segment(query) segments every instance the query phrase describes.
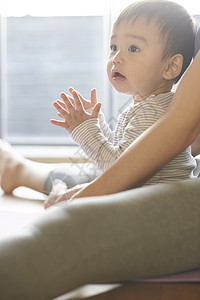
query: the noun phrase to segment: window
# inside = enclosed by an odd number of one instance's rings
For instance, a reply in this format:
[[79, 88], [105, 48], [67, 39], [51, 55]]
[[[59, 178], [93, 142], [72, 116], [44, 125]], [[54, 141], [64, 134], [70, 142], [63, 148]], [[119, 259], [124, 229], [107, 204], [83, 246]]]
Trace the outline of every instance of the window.
[[[95, 86], [99, 92], [103, 90], [103, 17], [99, 16], [38, 17], [25, 16], [23, 17], [8, 17], [6, 21], [7, 35], [7, 62], [6, 69], [7, 79], [6, 83], [7, 87], [5, 107], [4, 120], [6, 137], [17, 142], [20, 138], [24, 142], [42, 140], [46, 142], [56, 140], [67, 135], [65, 131], [49, 124], [49, 118], [56, 116], [56, 111], [52, 106], [52, 102], [59, 97], [59, 93], [63, 91], [67, 92], [67, 88], [72, 86], [88, 96], [88, 91]], [[98, 95], [103, 98], [101, 94]]]
[[[28, 15], [16, 8], [14, 17], [11, 11], [7, 17], [2, 18], [1, 22], [2, 42], [1, 54], [2, 60], [2, 97], [1, 106], [2, 110], [1, 119], [1, 135], [12, 143], [19, 144], [37, 143], [39, 144], [48, 143], [52, 144], [61, 143], [72, 143], [71, 137], [65, 131], [50, 124], [49, 119], [56, 117], [56, 112], [51, 103], [59, 97], [59, 93], [63, 91], [68, 92], [68, 88], [71, 86], [78, 89], [84, 96], [89, 98], [89, 91], [96, 86], [99, 99], [105, 99], [105, 57], [106, 53], [105, 48], [105, 36], [106, 24], [107, 1], [103, 1], [96, 7], [94, 1], [88, 1], [88, 8], [85, 12], [86, 1], [75, 1], [77, 5], [72, 7], [71, 1], [60, 1], [63, 6], [62, 12], [53, 11], [54, 15], [51, 16], [52, 11], [45, 11], [44, 16], [40, 10], [36, 11], [37, 2], [34, 1], [32, 9]], [[82, 5], [78, 11], [74, 9], [79, 5]], [[59, 1], [54, 1], [55, 9]], [[69, 5], [71, 11], [67, 10]], [[44, 1], [49, 5], [49, 2]]]
[[[4, 0], [2, 4], [1, 31], [1, 100], [0, 104], [1, 118], [1, 136], [14, 144], [72, 144], [73, 142], [65, 131], [50, 124], [49, 119], [56, 117], [56, 112], [52, 105], [53, 101], [58, 98], [61, 91], [67, 92], [68, 87], [72, 86], [81, 92], [85, 97], [89, 98], [89, 92], [93, 87], [97, 87], [98, 98], [103, 104], [103, 109], [111, 126], [115, 126], [117, 116], [130, 101], [130, 97], [119, 94], [112, 89], [107, 80], [105, 72], [109, 38], [111, 24], [121, 10], [133, 1], [129, 0], [119, 1], [109, 0], [94, 1], [90, 0], [59, 0], [55, 1], [39, 0], [24, 1]], [[196, 1], [176, 0], [191, 12], [196, 15], [200, 14], [199, 6]]]

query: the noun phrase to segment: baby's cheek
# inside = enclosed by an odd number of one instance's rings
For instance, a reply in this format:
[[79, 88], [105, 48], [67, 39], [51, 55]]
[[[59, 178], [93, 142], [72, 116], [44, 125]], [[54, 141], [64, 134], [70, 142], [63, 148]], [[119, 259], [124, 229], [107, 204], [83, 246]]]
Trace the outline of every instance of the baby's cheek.
[[106, 70], [107, 71], [107, 75], [110, 81], [111, 76], [112, 64], [110, 61], [111, 60], [108, 60]]

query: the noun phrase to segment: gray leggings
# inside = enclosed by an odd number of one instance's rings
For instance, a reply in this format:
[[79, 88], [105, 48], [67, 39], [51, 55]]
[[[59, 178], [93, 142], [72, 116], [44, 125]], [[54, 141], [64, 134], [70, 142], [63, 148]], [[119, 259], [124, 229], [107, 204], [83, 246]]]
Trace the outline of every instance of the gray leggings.
[[55, 179], [59, 179], [63, 181], [67, 186], [67, 188], [71, 188], [75, 186], [76, 185], [83, 184], [91, 181], [101, 174], [101, 171], [96, 168], [92, 163], [70, 163], [66, 164], [58, 164], [58, 166], [49, 173], [44, 184], [44, 192], [45, 194], [49, 194], [52, 188], [52, 184]]
[[200, 266], [200, 179], [195, 179], [167, 184], [161, 184], [139, 188], [116, 194], [100, 197], [83, 198], [72, 201], [68, 207], [58, 208], [49, 212], [43, 217], [28, 226], [16, 236], [0, 242], [0, 294], [2, 300], [50, 300], [85, 284], [100, 283], [126, 282], [141, 278], [149, 278], [194, 269]]

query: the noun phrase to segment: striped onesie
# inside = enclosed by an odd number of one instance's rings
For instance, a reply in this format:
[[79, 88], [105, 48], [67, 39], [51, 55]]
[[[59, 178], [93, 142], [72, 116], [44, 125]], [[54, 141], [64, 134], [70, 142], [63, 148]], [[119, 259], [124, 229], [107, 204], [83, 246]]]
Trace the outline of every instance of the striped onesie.
[[[118, 122], [114, 131], [111, 130], [107, 122], [105, 121], [103, 113], [101, 112], [98, 119], [95, 118], [87, 120], [79, 125], [72, 131], [71, 136], [77, 144], [81, 147], [88, 157], [94, 164], [97, 167], [102, 171], [107, 170], [121, 155], [134, 140], [138, 138], [141, 134], [158, 120], [162, 116], [169, 104], [173, 96], [172, 92], [156, 95], [152, 95], [146, 99], [136, 104], [131, 104], [118, 116]], [[146, 184], [164, 183], [166, 182], [184, 179], [193, 178], [193, 171], [196, 166], [196, 162], [191, 153], [191, 147], [189, 147], [165, 166], [150, 179]]]

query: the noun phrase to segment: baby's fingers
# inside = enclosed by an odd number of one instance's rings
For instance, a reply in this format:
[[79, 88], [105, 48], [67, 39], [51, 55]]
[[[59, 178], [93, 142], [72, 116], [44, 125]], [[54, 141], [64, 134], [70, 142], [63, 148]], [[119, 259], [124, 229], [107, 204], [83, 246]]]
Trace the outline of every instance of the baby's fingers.
[[91, 90], [91, 93], [90, 98], [92, 106], [95, 106], [97, 102], [97, 93], [95, 88]]
[[92, 113], [92, 117], [94, 118], [98, 118], [99, 113], [101, 108], [101, 103], [97, 103], [93, 109]]
[[51, 124], [64, 128], [66, 128], [66, 122], [64, 121], [53, 119], [51, 119], [50, 122]]
[[58, 114], [58, 118], [59, 117], [63, 119], [64, 118], [62, 114], [58, 112], [57, 116]]
[[65, 93], [61, 93], [60, 95], [66, 106], [66, 108], [69, 112], [73, 110], [74, 110], [74, 105], [73, 104], [75, 103], [72, 103], [71, 98], [66, 95]]
[[53, 102], [53, 105], [59, 113], [63, 115], [63, 114], [67, 113], [65, 106], [63, 105], [61, 101], [57, 100], [58, 101]]
[[59, 103], [59, 104], [62, 108], [66, 110], [66, 106], [64, 102], [59, 100], [54, 101], [58, 103]]
[[71, 87], [70, 86], [69, 90], [73, 97], [74, 97], [74, 93], [76, 93], [76, 94], [82, 101], [86, 101], [86, 99], [84, 99], [80, 92], [79, 92], [73, 88]]
[[74, 98], [75, 106], [77, 111], [82, 112], [84, 111], [84, 107], [82, 101], [82, 97], [77, 91], [73, 90], [72, 94]]

